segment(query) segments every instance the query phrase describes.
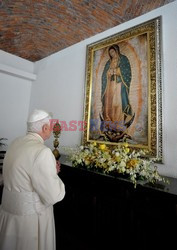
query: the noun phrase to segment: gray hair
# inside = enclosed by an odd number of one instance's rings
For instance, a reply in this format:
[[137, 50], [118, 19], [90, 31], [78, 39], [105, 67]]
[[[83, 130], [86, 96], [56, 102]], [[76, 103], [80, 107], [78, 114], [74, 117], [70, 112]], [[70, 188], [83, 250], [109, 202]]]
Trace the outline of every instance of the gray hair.
[[32, 132], [37, 133], [42, 131], [42, 129], [43, 125], [48, 124], [46, 125], [50, 125], [50, 121], [51, 117], [49, 116], [45, 118], [35, 122], [27, 122], [27, 132]]

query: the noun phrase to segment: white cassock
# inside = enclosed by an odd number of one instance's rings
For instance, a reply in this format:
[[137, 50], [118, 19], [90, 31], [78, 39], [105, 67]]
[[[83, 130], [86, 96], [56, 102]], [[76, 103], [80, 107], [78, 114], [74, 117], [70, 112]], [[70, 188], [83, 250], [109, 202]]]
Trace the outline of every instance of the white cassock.
[[45, 146], [42, 138], [37, 133], [29, 133], [25, 136], [17, 139], [9, 146], [4, 160], [3, 173], [4, 186], [2, 200], [2, 204], [0, 208], [0, 250], [52, 250], [56, 249], [55, 236], [55, 228], [53, 210], [53, 205], [63, 199], [65, 194], [65, 188], [64, 184], [57, 174], [56, 169], [56, 161], [51, 150]]

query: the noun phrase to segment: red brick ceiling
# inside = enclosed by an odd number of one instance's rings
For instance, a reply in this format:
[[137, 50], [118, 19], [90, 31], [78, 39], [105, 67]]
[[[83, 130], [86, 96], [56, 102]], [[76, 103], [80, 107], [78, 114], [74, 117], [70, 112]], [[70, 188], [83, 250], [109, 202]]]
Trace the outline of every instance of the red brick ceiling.
[[166, 4], [175, 1], [173, 0], [0, 0], [0, 49], [31, 61], [36, 61], [41, 59], [65, 48], [87, 38], [141, 15]]

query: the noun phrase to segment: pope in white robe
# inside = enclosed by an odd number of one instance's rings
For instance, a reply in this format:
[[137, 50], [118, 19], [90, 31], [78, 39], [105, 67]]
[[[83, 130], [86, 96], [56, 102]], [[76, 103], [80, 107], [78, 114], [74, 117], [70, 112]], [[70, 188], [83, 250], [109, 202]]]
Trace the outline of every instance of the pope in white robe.
[[[39, 110], [35, 110], [28, 120], [33, 132], [28, 132], [26, 136], [15, 139], [8, 148], [4, 161], [3, 170], [3, 176], [4, 186], [2, 199], [2, 203], [0, 209], [0, 250], [56, 250], [55, 233], [55, 228], [53, 210], [53, 205], [63, 199], [65, 195], [65, 188], [64, 184], [57, 174], [56, 167], [56, 160], [51, 150], [44, 145], [44, 141], [50, 137], [51, 131], [49, 123], [49, 117], [47, 112]], [[36, 123], [38, 127], [34, 128]]]

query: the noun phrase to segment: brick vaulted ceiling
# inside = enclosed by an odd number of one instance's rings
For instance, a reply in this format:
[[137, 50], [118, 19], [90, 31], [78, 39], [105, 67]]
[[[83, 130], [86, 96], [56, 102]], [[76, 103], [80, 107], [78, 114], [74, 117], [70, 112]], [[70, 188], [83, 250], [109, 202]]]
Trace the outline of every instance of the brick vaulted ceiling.
[[175, 0], [0, 0], [0, 49], [26, 59], [34, 62], [72, 45], [96, 34], [104, 31], [115, 26], [146, 13], [154, 9], [174, 1]]

